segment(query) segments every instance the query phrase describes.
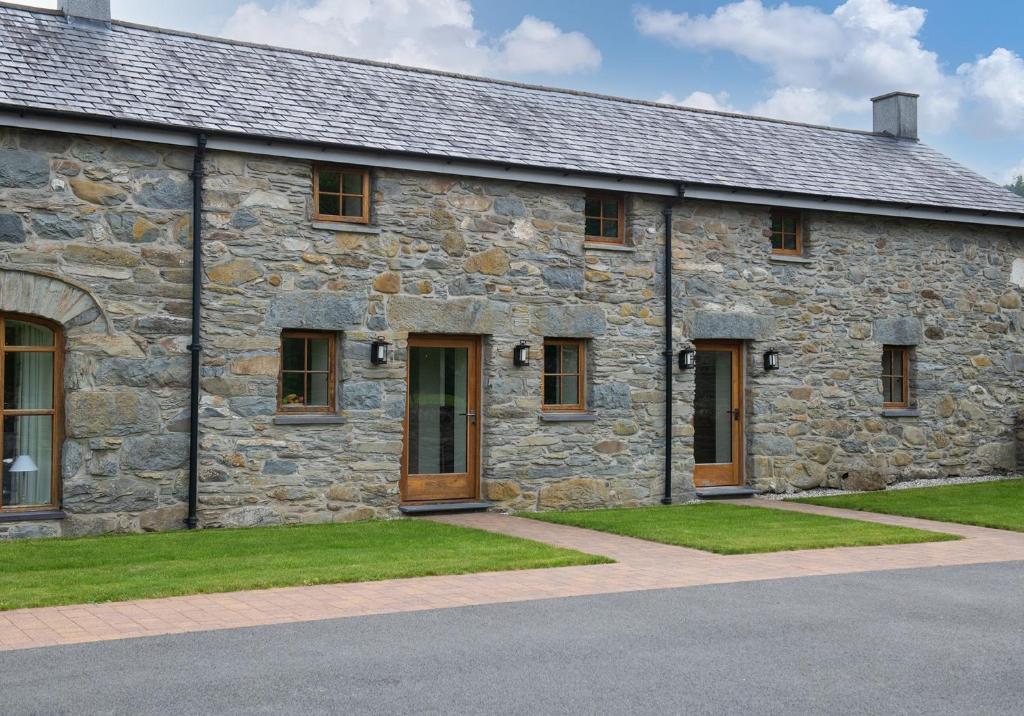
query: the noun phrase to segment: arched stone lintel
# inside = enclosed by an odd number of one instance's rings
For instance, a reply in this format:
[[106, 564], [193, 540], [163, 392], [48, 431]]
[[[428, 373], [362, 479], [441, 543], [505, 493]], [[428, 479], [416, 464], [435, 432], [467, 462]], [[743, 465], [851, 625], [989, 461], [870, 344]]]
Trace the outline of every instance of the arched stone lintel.
[[115, 331], [109, 316], [102, 303], [89, 287], [73, 280], [58, 276], [49, 272], [32, 269], [0, 268], [0, 311], [39, 316], [51, 320], [65, 327], [87, 326], [102, 321], [96, 328], [112, 336]]

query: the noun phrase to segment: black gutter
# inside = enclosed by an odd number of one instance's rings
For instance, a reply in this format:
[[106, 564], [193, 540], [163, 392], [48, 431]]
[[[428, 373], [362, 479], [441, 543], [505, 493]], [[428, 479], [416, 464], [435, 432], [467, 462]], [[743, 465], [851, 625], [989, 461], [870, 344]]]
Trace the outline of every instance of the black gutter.
[[[665, 362], [665, 435], [664, 458], [664, 493], [660, 503], [667, 505], [672, 504], [672, 452], [673, 430], [673, 383], [674, 361], [673, 338], [673, 315], [672, 294], [673, 290], [672, 271], [672, 231], [673, 207], [671, 203], [666, 203], [663, 212], [665, 228], [663, 280], [664, 288], [664, 349], [663, 354]], [[684, 188], [680, 185], [679, 192], [680, 200], [684, 194]]]
[[202, 199], [204, 172], [204, 162], [207, 139], [206, 134], [197, 134], [193, 169], [190, 175], [193, 183], [192, 280], [191, 342], [188, 347], [191, 355], [190, 399], [190, 429], [188, 475], [188, 511], [185, 523], [190, 530], [198, 526], [198, 456], [201, 350], [202, 246]]

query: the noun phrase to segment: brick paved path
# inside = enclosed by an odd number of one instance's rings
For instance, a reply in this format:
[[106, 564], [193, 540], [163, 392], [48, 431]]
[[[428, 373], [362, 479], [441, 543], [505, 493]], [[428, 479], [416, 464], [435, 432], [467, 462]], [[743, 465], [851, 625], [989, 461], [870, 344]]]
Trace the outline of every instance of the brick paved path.
[[958, 534], [966, 539], [949, 542], [796, 551], [754, 555], [725, 556], [571, 527], [491, 513], [432, 517], [438, 521], [522, 537], [614, 558], [616, 564], [391, 580], [376, 582], [297, 587], [97, 604], [0, 611], [0, 650], [189, 632], [494, 603], [805, 576], [1024, 560], [1024, 533], [1019, 533], [775, 501], [745, 500], [741, 504], [838, 516]]

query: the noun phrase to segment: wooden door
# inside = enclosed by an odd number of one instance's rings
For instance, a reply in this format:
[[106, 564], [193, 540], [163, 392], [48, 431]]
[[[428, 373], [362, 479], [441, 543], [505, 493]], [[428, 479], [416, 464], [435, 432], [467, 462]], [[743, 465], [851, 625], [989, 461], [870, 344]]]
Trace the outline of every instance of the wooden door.
[[699, 487], [722, 486], [737, 486], [743, 483], [742, 459], [744, 427], [742, 378], [743, 358], [742, 344], [737, 342], [708, 341], [696, 343], [695, 391], [694, 404], [694, 486]]
[[456, 336], [410, 336], [407, 361], [407, 395], [401, 482], [402, 502], [418, 502], [472, 500], [479, 497], [478, 463], [479, 459], [480, 347], [479, 338]]

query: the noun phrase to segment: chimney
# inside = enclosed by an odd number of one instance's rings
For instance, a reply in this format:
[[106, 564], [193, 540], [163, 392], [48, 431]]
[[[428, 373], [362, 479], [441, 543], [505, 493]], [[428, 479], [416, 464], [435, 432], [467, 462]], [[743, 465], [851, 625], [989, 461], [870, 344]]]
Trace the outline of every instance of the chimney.
[[59, 0], [59, 10], [70, 20], [86, 20], [107, 23], [111, 22], [110, 0]]
[[917, 102], [919, 95], [908, 92], [896, 91], [872, 98], [873, 106], [873, 133], [887, 135], [897, 138], [918, 139], [917, 118]]

